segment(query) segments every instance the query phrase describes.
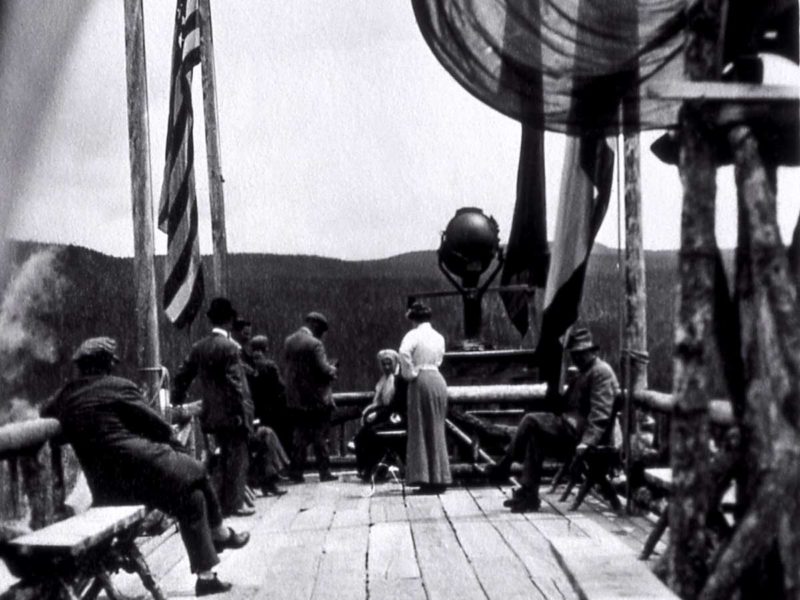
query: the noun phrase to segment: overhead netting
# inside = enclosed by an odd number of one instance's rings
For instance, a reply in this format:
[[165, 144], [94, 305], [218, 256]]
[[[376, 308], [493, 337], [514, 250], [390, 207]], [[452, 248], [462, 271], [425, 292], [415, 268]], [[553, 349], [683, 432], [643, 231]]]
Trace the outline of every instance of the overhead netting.
[[633, 130], [663, 128], [676, 124], [678, 104], [649, 98], [646, 93], [647, 86], [666, 80], [681, 80], [685, 0], [412, 0], [418, 25], [426, 41], [444, 67], [471, 93], [502, 113], [531, 125], [553, 131], [577, 133], [589, 130], [615, 134], [622, 126]]

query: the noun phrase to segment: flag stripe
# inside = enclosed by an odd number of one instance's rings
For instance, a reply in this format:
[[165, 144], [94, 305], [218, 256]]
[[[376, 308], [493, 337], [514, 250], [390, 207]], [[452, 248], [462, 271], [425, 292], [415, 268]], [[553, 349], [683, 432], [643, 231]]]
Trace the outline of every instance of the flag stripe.
[[178, 0], [173, 50], [170, 110], [165, 156], [165, 165], [159, 214], [159, 228], [167, 233], [168, 241], [163, 299], [165, 314], [179, 329], [193, 320], [202, 302], [204, 291], [204, 283], [198, 237], [198, 218], [194, 179], [193, 112], [191, 96], [192, 70], [200, 61], [199, 46], [200, 42], [197, 0]]

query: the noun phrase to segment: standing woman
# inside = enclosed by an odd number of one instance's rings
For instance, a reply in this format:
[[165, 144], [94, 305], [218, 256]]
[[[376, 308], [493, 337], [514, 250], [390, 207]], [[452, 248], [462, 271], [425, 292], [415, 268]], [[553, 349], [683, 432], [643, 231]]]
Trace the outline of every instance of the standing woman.
[[425, 494], [441, 494], [452, 481], [445, 437], [445, 421], [447, 409], [447, 385], [439, 370], [445, 351], [445, 342], [443, 336], [433, 329], [430, 323], [431, 309], [423, 303], [415, 300], [405, 315], [415, 326], [404, 336], [399, 349], [401, 376], [409, 381], [407, 401], [407, 426], [408, 436], [407, 445], [406, 478], [410, 485], [420, 485], [416, 493]]

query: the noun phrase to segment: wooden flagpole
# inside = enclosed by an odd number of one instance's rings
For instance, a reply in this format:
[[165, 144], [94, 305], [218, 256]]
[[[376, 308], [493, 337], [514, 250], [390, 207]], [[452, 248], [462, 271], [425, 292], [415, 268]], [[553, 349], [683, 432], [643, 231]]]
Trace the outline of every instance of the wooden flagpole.
[[129, 145], [135, 252], [134, 257], [134, 273], [136, 292], [136, 320], [137, 360], [139, 368], [144, 374], [148, 399], [151, 403], [157, 398], [161, 377], [161, 368], [154, 260], [154, 227], [152, 197], [145, 49], [142, 0], [125, 0], [125, 36]]
[[200, 17], [202, 86], [204, 105], [205, 135], [206, 141], [213, 247], [213, 289], [217, 296], [228, 296], [228, 265], [223, 186], [220, 155], [215, 72], [210, 0], [199, 0], [198, 6]]

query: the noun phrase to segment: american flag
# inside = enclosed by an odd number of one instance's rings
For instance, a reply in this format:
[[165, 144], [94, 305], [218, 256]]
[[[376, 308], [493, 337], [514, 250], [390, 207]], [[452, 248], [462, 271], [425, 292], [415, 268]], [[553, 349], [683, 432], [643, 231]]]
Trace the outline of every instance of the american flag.
[[166, 315], [176, 327], [181, 328], [193, 320], [203, 300], [204, 288], [202, 265], [198, 239], [198, 217], [194, 178], [193, 113], [191, 97], [192, 70], [200, 61], [200, 26], [196, 0], [178, 0], [177, 7], [173, 51], [169, 116], [164, 173], [158, 220], [159, 228], [168, 235], [163, 302]]

